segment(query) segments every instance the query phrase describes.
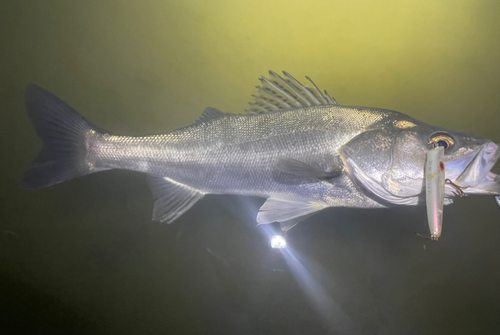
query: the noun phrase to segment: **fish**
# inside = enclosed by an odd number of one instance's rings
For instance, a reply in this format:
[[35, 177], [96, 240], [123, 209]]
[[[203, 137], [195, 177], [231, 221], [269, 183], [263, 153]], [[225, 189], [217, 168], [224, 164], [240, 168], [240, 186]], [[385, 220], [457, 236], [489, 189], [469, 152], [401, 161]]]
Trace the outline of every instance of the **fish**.
[[384, 208], [396, 206], [412, 206], [425, 204], [425, 168], [427, 152], [437, 146], [443, 147], [442, 161], [446, 164], [444, 205], [451, 204], [457, 196], [481, 195], [500, 196], [500, 177], [490, 171], [500, 156], [498, 144], [474, 134], [430, 125], [399, 112], [385, 109], [342, 105], [307, 77], [311, 85], [305, 86], [284, 70], [282, 75], [269, 70], [269, 76], [260, 78], [261, 85], [245, 113], [233, 114], [209, 107], [190, 125], [165, 134], [138, 137], [114, 134], [96, 126], [54, 95], [34, 84], [28, 84], [25, 94], [26, 110], [43, 145], [41, 152], [21, 179], [20, 186], [25, 189], [42, 188], [96, 172], [114, 169], [132, 170], [147, 174], [147, 182], [154, 198], [153, 220], [172, 223], [208, 194], [227, 194], [262, 197], [266, 199], [256, 216], [257, 224], [279, 222], [283, 231], [288, 231], [300, 222], [324, 209], [335, 207], [366, 208]]

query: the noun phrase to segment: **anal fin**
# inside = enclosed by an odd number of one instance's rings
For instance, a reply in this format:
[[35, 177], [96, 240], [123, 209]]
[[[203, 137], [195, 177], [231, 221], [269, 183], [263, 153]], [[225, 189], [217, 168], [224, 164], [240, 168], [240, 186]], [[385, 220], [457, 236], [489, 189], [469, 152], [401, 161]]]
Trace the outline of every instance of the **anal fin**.
[[153, 220], [170, 223], [174, 221], [188, 210], [206, 194], [196, 189], [168, 178], [148, 175], [147, 180], [154, 199]]

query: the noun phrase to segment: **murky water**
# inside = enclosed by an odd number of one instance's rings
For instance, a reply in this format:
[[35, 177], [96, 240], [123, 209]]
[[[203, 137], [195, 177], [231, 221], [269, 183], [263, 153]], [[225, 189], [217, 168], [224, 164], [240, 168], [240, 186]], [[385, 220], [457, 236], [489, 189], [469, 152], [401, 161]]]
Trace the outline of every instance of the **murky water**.
[[0, 92], [2, 173], [0, 235], [0, 327], [1, 334], [495, 334], [500, 333], [500, 211], [491, 197], [462, 199], [445, 208], [442, 239], [428, 243], [413, 233], [427, 234], [425, 207], [382, 210], [328, 209], [302, 223], [287, 234], [288, 251], [271, 250], [263, 228], [255, 226], [255, 216], [263, 199], [225, 196], [208, 196], [172, 225], [151, 222], [152, 199], [143, 175], [125, 171], [107, 171], [34, 192], [18, 190], [17, 180], [41, 147], [23, 107], [23, 89], [29, 81], [51, 90], [93, 122], [114, 133], [136, 135], [167, 132], [191, 123], [207, 105], [240, 114], [268, 69], [285, 70], [300, 78], [307, 74], [341, 103], [394, 109], [431, 124], [474, 132], [500, 143], [500, 3], [496, 1], [208, 1], [3, 1], [0, 7]]

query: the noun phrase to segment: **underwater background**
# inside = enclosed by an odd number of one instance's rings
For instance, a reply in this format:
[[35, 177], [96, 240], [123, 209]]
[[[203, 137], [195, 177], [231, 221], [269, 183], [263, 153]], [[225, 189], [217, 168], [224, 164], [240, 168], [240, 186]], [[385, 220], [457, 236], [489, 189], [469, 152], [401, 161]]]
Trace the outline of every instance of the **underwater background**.
[[263, 227], [256, 227], [255, 216], [264, 199], [229, 196], [208, 196], [170, 226], [151, 221], [153, 200], [143, 174], [126, 171], [107, 171], [36, 191], [19, 190], [18, 181], [42, 146], [26, 114], [24, 104], [24, 87], [31, 82], [50, 90], [94, 123], [116, 134], [137, 135], [165, 133], [192, 123], [207, 105], [238, 114], [246, 109], [261, 75], [284, 69], [302, 81], [306, 74], [342, 104], [393, 109], [437, 126], [473, 132], [500, 143], [500, 1], [449, 1], [331, 1], [129, 1], [99, 0], [75, 1], [9, 0], [0, 2], [0, 146], [1, 150], [0, 271], [0, 334], [500, 334], [500, 211], [492, 197], [464, 198], [445, 208], [442, 238], [437, 242], [428, 242], [413, 233], [429, 234], [424, 206], [378, 210], [329, 209], [315, 215], [286, 234], [289, 247], [286, 252], [270, 249]]

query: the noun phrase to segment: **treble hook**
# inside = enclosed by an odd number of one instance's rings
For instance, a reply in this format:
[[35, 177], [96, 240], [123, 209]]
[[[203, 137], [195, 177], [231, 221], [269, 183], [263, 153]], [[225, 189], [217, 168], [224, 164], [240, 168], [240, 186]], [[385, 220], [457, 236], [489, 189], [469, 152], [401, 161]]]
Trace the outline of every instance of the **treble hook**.
[[416, 235], [420, 237], [425, 239], [426, 240], [436, 241], [439, 240], [435, 237], [431, 235], [429, 236], [423, 235], [417, 232], [414, 232]]
[[465, 195], [464, 191], [462, 190], [469, 187], [462, 187], [454, 183], [449, 179], [445, 179], [445, 183], [453, 187], [456, 191], [453, 192], [454, 195], [460, 197], [464, 197]]

